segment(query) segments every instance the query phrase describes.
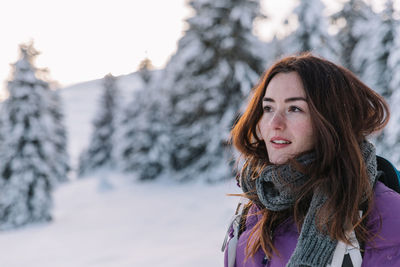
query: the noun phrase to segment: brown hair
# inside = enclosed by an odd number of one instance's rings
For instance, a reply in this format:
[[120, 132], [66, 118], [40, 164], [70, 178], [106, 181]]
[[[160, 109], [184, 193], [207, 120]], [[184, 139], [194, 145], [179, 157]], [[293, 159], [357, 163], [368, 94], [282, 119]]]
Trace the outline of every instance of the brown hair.
[[[384, 128], [389, 118], [389, 109], [384, 99], [359, 80], [353, 73], [346, 69], [324, 59], [313, 56], [309, 53], [297, 56], [291, 56], [278, 61], [264, 74], [259, 83], [254, 89], [253, 95], [244, 113], [238, 120], [231, 133], [234, 146], [238, 149], [246, 163], [241, 172], [250, 173], [253, 179], [257, 178], [260, 169], [270, 164], [264, 141], [257, 136], [257, 125], [263, 114], [262, 105], [262, 100], [269, 82], [278, 73], [296, 72], [301, 78], [310, 110], [311, 118], [315, 133], [315, 146], [314, 151], [316, 159], [307, 170], [307, 174], [311, 178], [296, 192], [300, 192], [294, 207], [290, 210], [274, 212], [261, 207], [262, 219], [254, 226], [247, 244], [246, 253], [248, 257], [254, 255], [258, 249], [262, 248], [267, 255], [271, 257], [272, 251], [276, 251], [270, 233], [284, 220], [292, 215], [299, 229], [306, 214], [311, 196], [316, 188], [322, 189], [328, 198], [317, 214], [317, 225], [320, 230], [326, 225], [327, 233], [332, 239], [341, 240], [348, 243], [345, 233], [344, 225], [352, 227], [356, 232], [359, 241], [363, 242], [369, 238], [369, 234], [363, 225], [370, 211], [373, 193], [361, 151], [359, 146], [369, 134]], [[360, 220], [358, 212], [361, 206], [367, 204], [367, 211]], [[257, 194], [244, 194], [255, 203], [259, 203]]]

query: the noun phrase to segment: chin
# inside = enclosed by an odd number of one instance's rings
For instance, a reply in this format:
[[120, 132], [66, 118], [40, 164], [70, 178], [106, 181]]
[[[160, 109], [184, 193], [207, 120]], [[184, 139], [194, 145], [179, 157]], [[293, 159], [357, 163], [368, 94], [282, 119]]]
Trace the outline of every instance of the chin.
[[283, 154], [276, 154], [269, 156], [269, 161], [274, 164], [284, 164], [290, 160], [288, 159], [292, 159], [291, 158], [295, 157], [295, 154], [289, 153], [285, 153]]
[[289, 160], [289, 158], [285, 156], [280, 156], [282, 157], [272, 157], [272, 159], [270, 159], [270, 162], [274, 164], [283, 164]]

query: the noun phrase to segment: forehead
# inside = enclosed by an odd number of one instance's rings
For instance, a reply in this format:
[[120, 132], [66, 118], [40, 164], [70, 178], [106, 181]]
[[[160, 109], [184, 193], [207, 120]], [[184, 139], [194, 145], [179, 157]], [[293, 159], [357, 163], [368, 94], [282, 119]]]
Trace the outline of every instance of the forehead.
[[305, 91], [300, 76], [295, 72], [290, 72], [288, 73], [279, 73], [274, 76], [269, 83], [267, 87], [264, 95], [265, 97], [276, 98], [300, 97], [305, 97]]

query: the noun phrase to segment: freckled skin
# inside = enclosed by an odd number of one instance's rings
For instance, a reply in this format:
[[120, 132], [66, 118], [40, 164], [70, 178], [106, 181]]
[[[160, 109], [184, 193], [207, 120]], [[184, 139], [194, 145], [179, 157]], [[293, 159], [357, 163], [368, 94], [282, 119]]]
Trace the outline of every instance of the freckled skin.
[[[279, 73], [271, 80], [266, 89], [263, 104], [262, 102], [264, 112], [258, 124], [258, 129], [262, 138], [265, 142], [268, 155], [270, 161], [275, 164], [280, 164], [284, 163], [289, 159], [299, 153], [310, 150], [315, 146], [315, 137], [308, 105], [303, 85], [299, 75], [294, 71], [289, 73]], [[279, 139], [286, 142], [283, 144], [279, 143]]]

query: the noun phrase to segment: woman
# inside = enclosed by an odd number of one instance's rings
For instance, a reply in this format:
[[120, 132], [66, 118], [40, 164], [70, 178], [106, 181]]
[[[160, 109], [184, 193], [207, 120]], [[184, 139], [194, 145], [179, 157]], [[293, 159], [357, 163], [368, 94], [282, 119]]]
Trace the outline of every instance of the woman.
[[388, 121], [389, 111], [384, 99], [361, 82], [349, 71], [326, 60], [307, 54], [282, 59], [270, 68], [259, 83], [246, 110], [232, 131], [233, 144], [240, 151], [245, 163], [239, 179], [244, 195], [250, 201], [246, 206], [236, 247], [232, 255], [225, 249], [225, 267], [234, 254], [235, 266], [336, 266], [341, 245], [343, 249], [340, 266], [348, 261], [344, 247], [352, 254], [357, 253], [361, 266], [400, 266], [400, 195], [377, 181], [378, 173], [374, 146], [366, 140], [367, 136], [384, 128]]

